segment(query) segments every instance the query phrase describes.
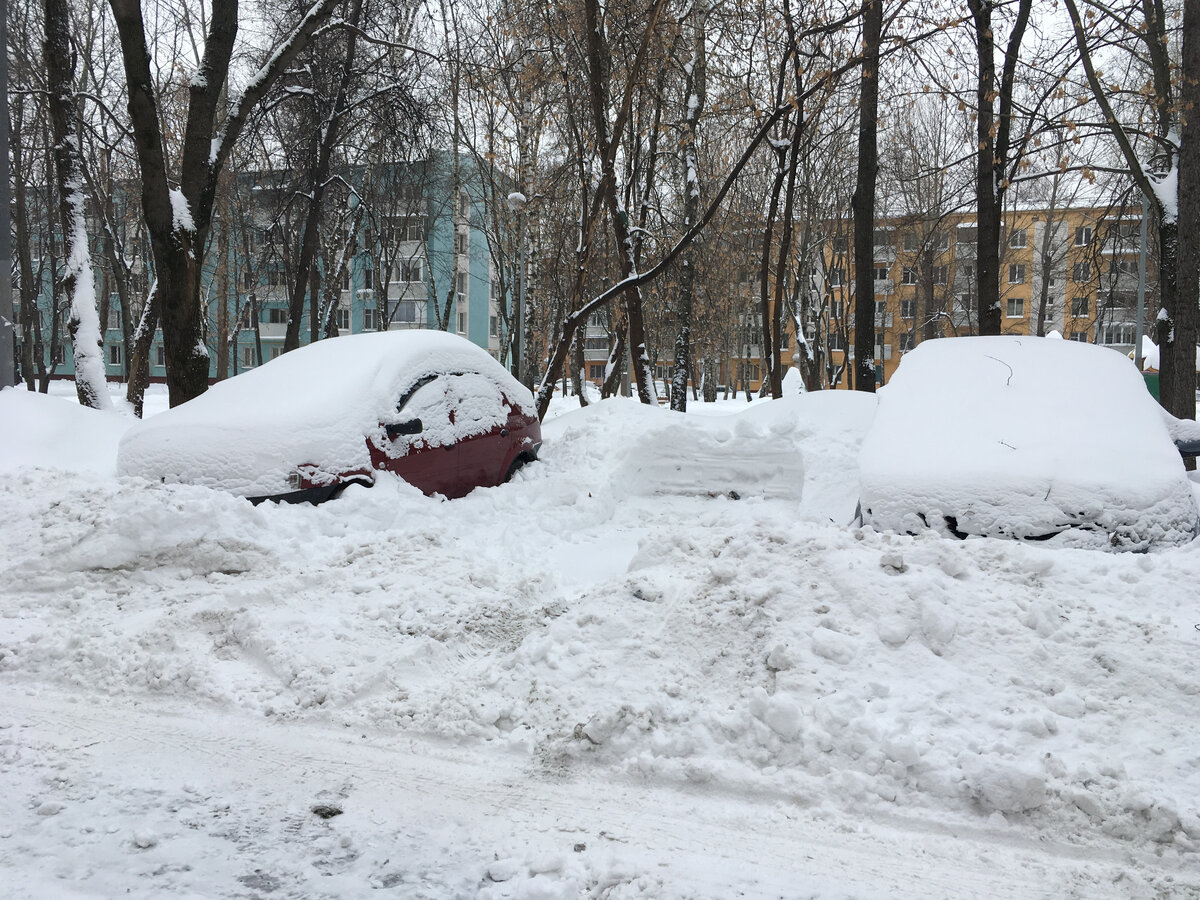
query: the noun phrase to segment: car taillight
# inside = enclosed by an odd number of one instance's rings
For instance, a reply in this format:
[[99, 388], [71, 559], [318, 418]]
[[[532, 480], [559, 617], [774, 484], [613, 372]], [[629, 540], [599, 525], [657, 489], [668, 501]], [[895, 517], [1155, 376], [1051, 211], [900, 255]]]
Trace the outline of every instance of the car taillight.
[[296, 472], [288, 473], [287, 480], [288, 485], [294, 490], [299, 490], [301, 487], [301, 478], [300, 473]]

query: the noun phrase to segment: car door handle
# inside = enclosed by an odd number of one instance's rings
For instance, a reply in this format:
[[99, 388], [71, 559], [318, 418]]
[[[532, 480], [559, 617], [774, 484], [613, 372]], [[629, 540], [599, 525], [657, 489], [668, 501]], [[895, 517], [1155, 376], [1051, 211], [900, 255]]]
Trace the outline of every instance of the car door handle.
[[503, 428], [500, 432], [501, 436], [506, 437], [509, 435], [509, 431], [507, 428]]

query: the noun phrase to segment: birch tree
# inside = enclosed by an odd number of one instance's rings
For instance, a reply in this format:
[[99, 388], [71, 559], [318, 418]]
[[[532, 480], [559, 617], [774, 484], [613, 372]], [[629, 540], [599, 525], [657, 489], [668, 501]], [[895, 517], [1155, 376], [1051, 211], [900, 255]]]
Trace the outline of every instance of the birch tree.
[[85, 206], [83, 163], [74, 100], [75, 57], [70, 44], [71, 25], [66, 0], [44, 0], [45, 46], [49, 116], [51, 123], [59, 199], [59, 218], [63, 236], [65, 263], [62, 281], [71, 309], [69, 327], [73, 343], [77, 393], [80, 404], [99, 409], [110, 409], [112, 405], [106, 383], [102, 339], [96, 306], [95, 281], [88, 240]]

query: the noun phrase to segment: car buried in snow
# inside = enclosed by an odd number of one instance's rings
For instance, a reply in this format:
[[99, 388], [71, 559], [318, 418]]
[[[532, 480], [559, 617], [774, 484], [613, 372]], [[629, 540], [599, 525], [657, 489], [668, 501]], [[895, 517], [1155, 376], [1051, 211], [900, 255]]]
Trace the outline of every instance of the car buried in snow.
[[886, 387], [880, 390], [877, 414], [863, 442], [859, 460], [861, 522], [876, 529], [915, 534], [928, 530], [954, 537], [1003, 537], [1065, 546], [1141, 550], [1187, 543], [1198, 535], [1198, 516], [1195, 495], [1161, 411], [1132, 362], [1107, 347], [1035, 337], [999, 336], [948, 338], [926, 341], [907, 354]]
[[541, 431], [532, 395], [483, 349], [460, 337], [436, 331], [408, 330], [357, 334], [318, 341], [215, 385], [203, 395], [135, 425], [123, 436], [118, 449], [118, 474], [164, 483], [188, 483], [222, 489], [251, 499], [317, 503], [335, 496], [350, 484], [372, 485], [383, 471], [394, 473], [427, 494], [458, 499], [477, 487], [495, 486], [508, 480], [518, 468], [536, 459], [541, 445]]

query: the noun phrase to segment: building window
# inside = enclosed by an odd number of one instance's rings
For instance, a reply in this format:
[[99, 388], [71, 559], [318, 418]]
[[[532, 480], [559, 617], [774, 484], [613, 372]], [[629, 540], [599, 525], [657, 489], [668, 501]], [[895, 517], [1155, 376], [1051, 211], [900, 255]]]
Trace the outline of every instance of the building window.
[[402, 301], [396, 301], [391, 304], [392, 312], [391, 322], [412, 325], [418, 323], [419, 302], [412, 300], [404, 300]]
[[1110, 263], [1110, 275], [1119, 276], [1125, 275], [1136, 276], [1138, 268], [1138, 264], [1136, 260], [1124, 259], [1113, 259]]
[[350, 329], [350, 309], [339, 307], [335, 309], [335, 324], [339, 332], [348, 332]]
[[121, 344], [110, 344], [108, 347], [108, 364], [116, 366], [121, 364]]
[[268, 324], [277, 325], [286, 325], [288, 320], [286, 310], [278, 307], [272, 307], [267, 310], [268, 316]]
[[1089, 282], [1091, 278], [1089, 262], [1077, 262], [1073, 264], [1072, 275], [1072, 280], [1077, 283]]
[[1020, 229], [1014, 229], [1010, 234], [1008, 243], [1010, 248], [1015, 249], [1024, 249], [1027, 245], [1027, 229], [1022, 228]]
[[1076, 297], [1072, 299], [1071, 312], [1072, 317], [1085, 317], [1089, 315], [1089, 297]]
[[418, 215], [393, 218], [388, 224], [387, 235], [388, 244], [394, 245], [405, 242], [419, 242], [423, 240], [424, 232], [424, 218]]
[[1074, 239], [1074, 245], [1078, 247], [1088, 246], [1091, 243], [1093, 231], [1091, 226], [1079, 226], [1075, 228]]
[[848, 237], [843, 234], [838, 234], [833, 237], [832, 245], [834, 253], [846, 253], [848, 250]]
[[456, 287], [457, 301], [461, 303], [466, 301], [467, 285], [467, 274], [460, 272], [456, 278]]
[[836, 331], [829, 331], [827, 338], [828, 349], [832, 351], [840, 351], [844, 349], [842, 335]]
[[110, 307], [108, 315], [108, 329], [113, 330], [120, 329], [121, 325], [120, 314], [120, 307]]
[[1086, 332], [1080, 331], [1071, 331], [1069, 337], [1069, 339], [1073, 341], [1085, 343], [1087, 342], [1087, 336]]
[[457, 317], [457, 328], [459, 334], [466, 334], [466, 312], [458, 312]]
[[362, 312], [363, 326], [363, 331], [373, 331], [377, 330], [376, 310], [373, 308], [364, 308]]
[[958, 244], [973, 245], [977, 244], [977, 226], [958, 226], [956, 230], [956, 241]]
[[874, 281], [886, 281], [889, 277], [890, 268], [887, 266], [874, 266]]
[[902, 319], [914, 319], [916, 314], [916, 299], [902, 299], [900, 302], [900, 313]]
[[268, 272], [268, 285], [271, 287], [287, 287], [286, 273], [281, 270], [272, 270]]
[[902, 276], [901, 283], [904, 285], [917, 285], [917, 267], [907, 266], [902, 267]]
[[975, 275], [975, 268], [974, 263], [961, 263], [958, 268], [958, 273], [963, 280], [969, 281], [974, 279]]
[[1008, 280], [1010, 284], [1023, 284], [1025, 281], [1025, 264], [1009, 264], [1009, 278]]
[[584, 345], [584, 349], [590, 351], [607, 351], [609, 348], [609, 339], [605, 336], [595, 336], [585, 338]]
[[490, 280], [489, 287], [489, 295], [491, 300], [495, 301], [499, 301], [502, 299], [501, 290], [501, 285], [499, 279], [493, 276]]
[[904, 353], [911, 351], [915, 345], [915, 336], [912, 332], [899, 335], [899, 352]]
[[158, 367], [165, 367], [165, 347], [161, 344], [157, 344], [155, 347], [155, 365]]
[[938, 252], [945, 252], [949, 247], [949, 235], [944, 232], [936, 232], [932, 237], [932, 245], [934, 250]]
[[875, 359], [890, 360], [892, 357], [892, 344], [885, 342], [885, 336], [883, 332], [876, 332], [875, 341]]
[[920, 246], [920, 236], [916, 233], [911, 231], [905, 233], [903, 237], [903, 248], [905, 252], [916, 252]]
[[254, 272], [247, 270], [243, 272], [243, 287], [246, 291], [252, 289], [255, 285]]
[[845, 272], [843, 268], [839, 267], [834, 267], [829, 270], [829, 284], [832, 286], [842, 286], [845, 282]]
[[948, 266], [935, 266], [933, 269], [933, 283], [936, 285], [944, 285], [947, 283], [948, 271]]
[[373, 269], [368, 267], [363, 270], [363, 288], [369, 290], [373, 289]]
[[1022, 298], [1008, 298], [1006, 302], [1006, 317], [1011, 318], [1022, 318], [1024, 315], [1024, 302]]
[[343, 271], [341, 289], [343, 291], [349, 291], [351, 288], [351, 274], [348, 269]]
[[844, 314], [844, 303], [840, 300], [834, 300], [830, 302], [829, 311], [829, 317], [831, 321], [833, 320], [842, 321]]
[[497, 339], [500, 335], [499, 326], [499, 317], [494, 315], [489, 317], [489, 336]]
[[875, 229], [873, 233], [873, 245], [877, 248], [883, 249], [892, 247], [892, 232], [888, 229]]
[[283, 348], [279, 346], [272, 346], [270, 354], [270, 359], [274, 360], [280, 357], [283, 353]]
[[419, 283], [423, 281], [423, 268], [421, 259], [409, 259], [400, 261], [399, 272], [399, 281], [406, 283]]
[[461, 191], [459, 195], [459, 215], [463, 218], [469, 218], [471, 211], [471, 203], [469, 194], [465, 191]]
[[255, 367], [255, 348], [252, 346], [242, 346], [241, 361], [243, 370]]
[[602, 363], [597, 364], [589, 364], [588, 369], [588, 378], [594, 380], [602, 380], [604, 377], [606, 364]]
[[1131, 322], [1111, 322], [1104, 325], [1100, 332], [1100, 344], [1134, 344], [1136, 336], [1136, 325]]
[[465, 232], [456, 232], [455, 239], [455, 252], [460, 255], [466, 255], [469, 251], [469, 234]]

